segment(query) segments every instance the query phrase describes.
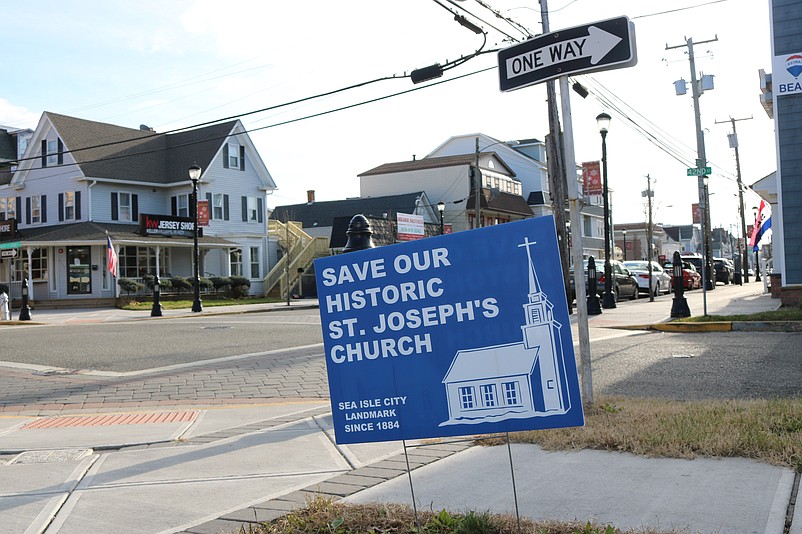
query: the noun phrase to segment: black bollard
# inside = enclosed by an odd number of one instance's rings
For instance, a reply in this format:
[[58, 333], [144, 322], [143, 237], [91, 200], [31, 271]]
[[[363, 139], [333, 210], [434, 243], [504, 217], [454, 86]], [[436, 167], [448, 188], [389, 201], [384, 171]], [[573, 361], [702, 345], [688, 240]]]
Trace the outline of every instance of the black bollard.
[[21, 289], [22, 297], [22, 302], [19, 317], [19, 321], [27, 320], [31, 320], [31, 317], [29, 305], [29, 290], [27, 278], [23, 278], [22, 283]]
[[684, 295], [684, 282], [682, 270], [682, 261], [679, 252], [675, 251], [672, 260], [674, 296], [670, 316], [675, 318], [684, 317], [689, 317], [691, 313]]
[[598, 315], [602, 313], [602, 309], [598, 295], [597, 290], [596, 269], [594, 256], [590, 256], [588, 259], [588, 270], [587, 275], [588, 279], [587, 288], [587, 295], [586, 299], [587, 303], [587, 311], [588, 315]]
[[352, 217], [346, 232], [348, 239], [346, 244], [342, 251], [344, 253], [372, 248], [375, 247], [371, 237], [373, 232], [367, 219], [363, 215], [359, 214]]
[[154, 279], [153, 298], [153, 303], [151, 311], [151, 317], [163, 317], [162, 306], [160, 302], [160, 282], [158, 274], [156, 274]]

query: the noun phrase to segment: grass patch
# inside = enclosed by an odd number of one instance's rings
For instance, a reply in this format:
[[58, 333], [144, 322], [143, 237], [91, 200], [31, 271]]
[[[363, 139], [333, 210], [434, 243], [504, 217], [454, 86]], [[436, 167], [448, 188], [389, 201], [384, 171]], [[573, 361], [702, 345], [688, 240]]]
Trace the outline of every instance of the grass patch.
[[719, 315], [695, 316], [675, 319], [676, 322], [708, 322], [731, 321], [802, 321], [802, 308], [792, 307], [743, 315]]
[[567, 450], [590, 449], [627, 452], [645, 456], [681, 458], [708, 457], [739, 457], [753, 459], [802, 471], [802, 398], [765, 400], [691, 401], [670, 401], [649, 399], [613, 398], [600, 400], [585, 408], [586, 426], [558, 429], [512, 433], [510, 438], [512, 442], [537, 444], [548, 450]]
[[[321, 497], [317, 497], [307, 503], [305, 508], [292, 512], [272, 522], [251, 529], [250, 534], [317, 534], [321, 533], [342, 534], [417, 533], [413, 509], [409, 506], [396, 504], [350, 504]], [[421, 532], [427, 534], [518, 534], [516, 516], [472, 511], [461, 513], [451, 513], [447, 511], [418, 510], [418, 518]], [[521, 532], [540, 534], [621, 534], [625, 532], [608, 525], [574, 522], [535, 522], [521, 517]], [[626, 531], [626, 532], [644, 534], [666, 534], [673, 531], [646, 530]]]
[[[210, 307], [269, 303], [286, 302], [286, 299], [272, 298], [242, 298], [238, 299], [202, 297], [203, 308]], [[171, 310], [182, 309], [191, 309], [193, 301], [191, 296], [183, 300], [161, 298], [160, 302], [163, 308]], [[152, 297], [150, 300], [136, 301], [132, 301], [123, 305], [122, 309], [126, 310], [137, 311], [150, 310], [153, 305]]]

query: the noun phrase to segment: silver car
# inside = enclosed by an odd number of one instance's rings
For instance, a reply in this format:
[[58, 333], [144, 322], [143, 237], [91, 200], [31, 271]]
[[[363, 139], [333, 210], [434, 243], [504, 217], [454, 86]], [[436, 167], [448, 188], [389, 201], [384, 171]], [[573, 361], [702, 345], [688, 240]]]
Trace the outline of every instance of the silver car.
[[648, 261], [642, 260], [625, 261], [624, 265], [637, 280], [639, 291], [648, 294], [650, 290], [656, 296], [662, 293], [669, 293], [671, 290], [671, 278], [670, 273], [666, 272], [657, 262], [652, 261], [652, 276], [651, 285], [649, 284]]

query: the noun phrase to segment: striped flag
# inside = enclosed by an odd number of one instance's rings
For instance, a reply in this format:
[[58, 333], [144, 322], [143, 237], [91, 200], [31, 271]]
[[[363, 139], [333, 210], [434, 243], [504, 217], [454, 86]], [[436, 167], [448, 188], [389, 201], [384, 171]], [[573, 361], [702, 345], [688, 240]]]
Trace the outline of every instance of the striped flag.
[[107, 234], [107, 270], [112, 276], [116, 277], [118, 273], [118, 257], [110, 238]]
[[771, 232], [772, 223], [771, 218], [772, 214], [770, 204], [761, 199], [755, 224], [750, 239], [749, 245], [756, 251], [762, 246], [764, 237], [767, 239]]

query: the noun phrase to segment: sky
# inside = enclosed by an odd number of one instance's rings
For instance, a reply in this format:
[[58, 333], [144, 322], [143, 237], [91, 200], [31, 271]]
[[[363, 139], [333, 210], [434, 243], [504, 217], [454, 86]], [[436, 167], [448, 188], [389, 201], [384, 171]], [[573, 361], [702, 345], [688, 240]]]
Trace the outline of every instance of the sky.
[[[500, 140], [544, 138], [548, 131], [545, 84], [504, 93], [499, 90], [496, 52], [479, 55], [431, 82], [415, 84], [406, 76], [412, 70], [470, 55], [483, 46], [483, 38], [455, 22], [453, 10], [488, 32], [484, 51], [505, 48], [525, 39], [524, 34], [485, 7], [513, 20], [533, 34], [542, 33], [540, 6], [535, 0], [375, 0], [240, 1], [224, 3], [202, 0], [151, 1], [83, 0], [76, 2], [42, 1], [5, 4], [6, 50], [0, 84], [0, 125], [34, 128], [44, 110], [138, 129], [141, 123], [161, 132], [239, 115], [278, 187], [268, 200], [269, 207], [306, 202], [308, 190], [314, 190], [318, 201], [359, 197], [359, 174], [382, 164], [424, 157], [451, 136], [482, 133]], [[607, 137], [608, 175], [614, 224], [645, 222], [642, 192], [650, 174], [654, 193], [654, 222], [691, 224], [691, 204], [698, 201], [697, 178], [686, 176], [697, 155], [692, 95], [676, 96], [674, 81], [691, 78], [687, 47], [666, 50], [693, 38], [695, 52], [697, 73], [714, 75], [715, 88], [701, 95], [700, 104], [707, 158], [714, 171], [710, 179], [712, 225], [736, 231], [738, 212], [735, 157], [726, 137], [732, 128], [729, 118], [744, 119], [736, 122], [743, 182], [749, 185], [776, 170], [774, 125], [759, 104], [759, 69], [772, 70], [768, 1], [740, 0], [548, 0], [551, 31], [627, 15], [636, 27], [637, 66], [572, 77], [592, 91], [586, 100], [570, 92], [576, 163], [601, 159], [601, 138], [594, 118], [604, 110], [613, 117]], [[750, 192], [745, 195], [747, 223], [759, 198]], [[656, 145], [673, 146], [671, 156]]]

